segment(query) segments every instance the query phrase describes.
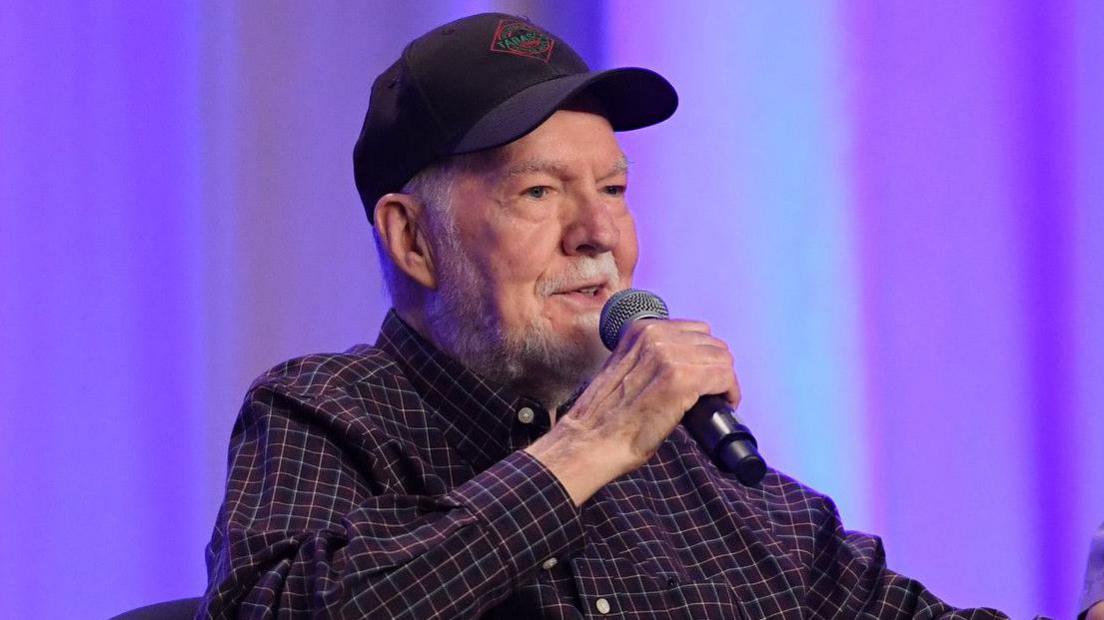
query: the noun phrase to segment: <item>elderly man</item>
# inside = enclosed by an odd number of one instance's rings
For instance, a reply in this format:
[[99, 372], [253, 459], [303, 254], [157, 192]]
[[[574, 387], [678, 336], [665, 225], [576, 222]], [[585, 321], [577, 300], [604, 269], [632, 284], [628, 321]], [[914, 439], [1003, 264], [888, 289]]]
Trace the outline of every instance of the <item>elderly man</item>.
[[612, 293], [630, 286], [638, 253], [633, 218], [626, 202], [627, 161], [613, 133], [658, 123], [673, 114], [678, 98], [665, 79], [643, 68], [591, 72], [565, 42], [519, 17], [486, 13], [449, 23], [415, 40], [377, 80], [354, 156], [357, 185], [371, 220], [394, 309], [386, 318], [376, 345], [292, 360], [266, 373], [253, 384], [234, 430], [227, 492], [208, 552], [210, 583], [203, 606], [206, 616], [262, 616], [579, 618], [609, 615], [628, 618], [997, 617], [989, 610], [954, 611], [919, 584], [886, 569], [878, 539], [842, 530], [832, 501], [771, 470], [758, 485], [745, 486], [713, 465], [678, 423], [686, 410], [702, 395], [719, 395], [736, 405], [740, 394], [729, 351], [702, 322], [646, 321], [634, 322], [610, 355], [597, 333], [599, 311]]

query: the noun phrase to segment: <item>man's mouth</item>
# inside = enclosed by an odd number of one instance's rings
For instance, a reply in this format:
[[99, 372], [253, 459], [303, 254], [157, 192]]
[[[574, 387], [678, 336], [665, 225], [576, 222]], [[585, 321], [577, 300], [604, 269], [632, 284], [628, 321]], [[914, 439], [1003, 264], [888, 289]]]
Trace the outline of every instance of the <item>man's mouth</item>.
[[575, 301], [580, 303], [584, 303], [588, 306], [604, 303], [610, 294], [610, 288], [605, 281], [596, 283], [587, 283], [575, 286], [567, 287], [555, 292], [554, 296]]
[[570, 263], [557, 273], [539, 282], [537, 294], [546, 299], [555, 297], [577, 306], [575, 311], [584, 311], [588, 313], [605, 303], [615, 290], [619, 289], [620, 274], [611, 254], [606, 253], [594, 258], [582, 257]]

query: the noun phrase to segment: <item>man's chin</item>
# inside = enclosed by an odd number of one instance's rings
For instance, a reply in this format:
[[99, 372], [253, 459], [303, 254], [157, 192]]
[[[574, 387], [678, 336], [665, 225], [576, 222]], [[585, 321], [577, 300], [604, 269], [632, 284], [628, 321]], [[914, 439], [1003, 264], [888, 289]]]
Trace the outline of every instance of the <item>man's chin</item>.
[[572, 364], [582, 368], [591, 368], [600, 367], [608, 356], [609, 352], [602, 343], [598, 328], [599, 318], [598, 313], [575, 316], [568, 329], [553, 332], [548, 338], [550, 347], [560, 350], [557, 362], [565, 364]]
[[538, 398], [548, 406], [557, 406], [569, 398], [581, 384], [588, 382], [603, 365], [609, 354], [602, 344], [596, 330], [583, 328], [565, 332], [537, 329], [530, 329], [522, 336], [523, 341], [516, 340], [505, 348], [513, 353], [513, 359], [519, 363], [516, 369], [520, 372], [513, 383]]
[[609, 354], [601, 342], [598, 332], [599, 312], [573, 313], [559, 321], [548, 318], [538, 319], [523, 328], [503, 329], [492, 313], [483, 308], [482, 312], [452, 313], [448, 320], [438, 320], [434, 326], [442, 347], [470, 369], [490, 380], [509, 386], [541, 401], [547, 406], [557, 406], [568, 399], [581, 384], [588, 382], [603, 365]]
[[580, 343], [595, 343], [601, 347], [601, 340], [599, 334], [600, 308], [583, 312], [573, 313], [559, 320], [549, 321], [550, 325], [547, 329], [551, 337], [556, 336], [559, 340]]

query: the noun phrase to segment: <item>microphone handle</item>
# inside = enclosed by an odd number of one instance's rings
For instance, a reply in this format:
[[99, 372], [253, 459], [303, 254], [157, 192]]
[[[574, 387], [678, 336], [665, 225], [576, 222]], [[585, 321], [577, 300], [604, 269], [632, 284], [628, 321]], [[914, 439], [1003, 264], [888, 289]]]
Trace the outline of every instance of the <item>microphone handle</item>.
[[691, 409], [687, 411], [683, 419], [683, 424], [711, 459], [721, 468], [735, 475], [742, 484], [750, 486], [758, 484], [765, 474], [767, 465], [758, 452], [757, 443], [749, 428], [740, 422], [730, 404], [719, 395], [708, 395], [700, 398]]

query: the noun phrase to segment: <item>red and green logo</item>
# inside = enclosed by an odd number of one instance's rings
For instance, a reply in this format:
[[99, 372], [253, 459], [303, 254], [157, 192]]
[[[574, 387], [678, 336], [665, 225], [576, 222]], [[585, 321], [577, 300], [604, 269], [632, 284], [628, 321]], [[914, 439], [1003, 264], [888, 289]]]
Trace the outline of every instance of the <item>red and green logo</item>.
[[530, 23], [519, 20], [500, 20], [492, 40], [490, 50], [525, 57], [535, 58], [547, 63], [550, 58], [554, 45], [554, 40], [547, 34], [537, 29]]

